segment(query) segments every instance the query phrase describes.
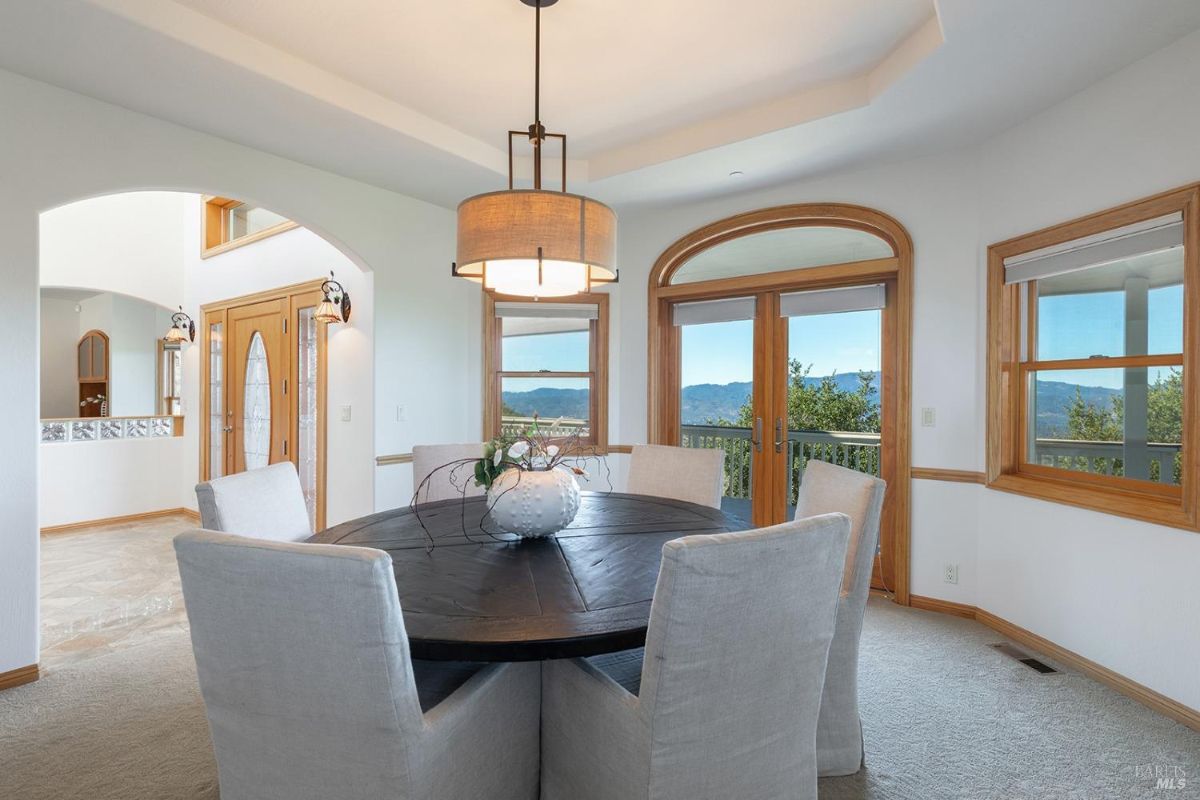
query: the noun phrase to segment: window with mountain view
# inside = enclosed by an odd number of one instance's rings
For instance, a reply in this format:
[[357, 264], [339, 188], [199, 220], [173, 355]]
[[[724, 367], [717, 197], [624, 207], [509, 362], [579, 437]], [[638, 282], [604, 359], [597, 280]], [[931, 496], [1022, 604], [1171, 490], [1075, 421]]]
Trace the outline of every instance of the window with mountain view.
[[[1162, 511], [1168, 524], [1195, 524], [1195, 512], [1179, 490], [1187, 483], [1192, 430], [1188, 425], [1184, 404], [1192, 379], [1187, 369], [1184, 319], [1188, 296], [1185, 242], [1191, 204], [1165, 213], [1163, 198], [1145, 202], [1143, 215], [1109, 213], [1067, 227], [1084, 235], [1018, 252], [1011, 242], [992, 247], [993, 290], [1015, 313], [992, 317], [993, 346], [1011, 346], [1010, 371], [992, 377], [1008, 390], [998, 395], [1012, 404], [1006, 416], [993, 414], [992, 422], [1008, 430], [1015, 446], [1004, 472], [1023, 478], [1090, 487], [1094, 494], [1075, 494], [1069, 488], [1057, 498], [1137, 516], [1138, 504], [1115, 500], [1112, 491], [1139, 493], [1171, 508]], [[1053, 236], [1045, 232], [1028, 237], [1030, 244], [1040, 244]], [[1001, 488], [1020, 485], [1001, 477]]]
[[605, 424], [607, 299], [605, 295], [581, 295], [568, 302], [511, 302], [487, 300], [489, 324], [484, 329], [489, 392], [484, 424], [489, 436], [512, 435], [526, 429], [537, 419], [539, 426], [555, 435], [568, 436], [579, 430], [583, 442], [606, 445]]

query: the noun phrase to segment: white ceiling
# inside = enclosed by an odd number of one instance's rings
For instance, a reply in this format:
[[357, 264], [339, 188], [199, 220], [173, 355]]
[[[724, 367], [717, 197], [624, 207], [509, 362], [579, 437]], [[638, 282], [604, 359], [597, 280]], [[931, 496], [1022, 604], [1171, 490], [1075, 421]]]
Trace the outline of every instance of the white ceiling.
[[[964, 146], [1005, 129], [1200, 26], [1200, 4], [1194, 0], [936, 0], [850, 0], [759, 0], [754, 4], [687, 0], [562, 0], [543, 12], [543, 121], [570, 136], [571, 187], [617, 205], [681, 201], [764, 186], [845, 167]], [[449, 207], [468, 194], [501, 187], [506, 170], [505, 131], [527, 127], [532, 115], [532, 9], [511, 0], [0, 0], [0, 67]]]

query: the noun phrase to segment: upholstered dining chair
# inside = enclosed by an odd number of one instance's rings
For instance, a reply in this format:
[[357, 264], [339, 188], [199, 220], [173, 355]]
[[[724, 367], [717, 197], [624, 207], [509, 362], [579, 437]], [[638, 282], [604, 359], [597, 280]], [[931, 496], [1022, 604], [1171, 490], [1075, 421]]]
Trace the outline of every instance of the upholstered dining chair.
[[723, 488], [723, 471], [724, 451], [716, 448], [691, 448], [655, 445], [635, 445], [632, 449], [627, 485], [629, 493], [672, 498], [720, 509]]
[[857, 773], [864, 763], [864, 747], [858, 703], [858, 654], [864, 616], [879, 539], [880, 519], [886, 486], [885, 481], [863, 473], [816, 460], [808, 460], [799, 488], [795, 519], [837, 512], [850, 517], [851, 531], [844, 569], [835, 633], [829, 656], [817, 733], [817, 762], [820, 776], [839, 776]]
[[425, 661], [426, 675], [414, 675], [391, 559], [385, 552], [367, 548], [271, 542], [204, 531], [183, 532], [174, 540], [201, 691], [209, 722], [223, 800], [459, 800], [466, 798], [535, 800], [538, 794], [540, 677], [537, 664], [456, 665], [440, 671]]
[[[418, 445], [413, 447], [413, 489], [419, 503], [426, 503], [460, 498], [464, 496], [470, 497], [483, 495], [486, 490], [474, 484], [474, 467], [470, 465], [445, 469], [433, 474], [437, 468], [449, 463], [466, 459], [477, 459], [483, 456], [484, 443], [440, 445]], [[432, 473], [432, 477], [424, 489], [420, 486]]]
[[195, 489], [203, 529], [277, 541], [300, 541], [313, 535], [302, 490], [295, 467], [289, 460], [261, 468], [214, 479], [197, 485]]
[[592, 660], [543, 661], [542, 754], [542, 800], [615, 800], [635, 797], [680, 800], [699, 798], [816, 798], [815, 733], [850, 524], [844, 515], [834, 514], [747, 532], [689, 536], [666, 542], [651, 610], [637, 694], [627, 691]]

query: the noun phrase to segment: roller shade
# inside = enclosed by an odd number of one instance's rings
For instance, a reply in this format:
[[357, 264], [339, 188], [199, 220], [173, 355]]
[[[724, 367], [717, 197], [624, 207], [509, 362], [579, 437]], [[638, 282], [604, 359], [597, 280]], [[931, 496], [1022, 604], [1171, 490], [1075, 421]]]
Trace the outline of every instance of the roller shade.
[[780, 296], [780, 316], [787, 317], [882, 309], [886, 306], [886, 293], [884, 284], [790, 293]]
[[1098, 234], [1004, 259], [1006, 285], [1041, 279], [1111, 263], [1132, 257], [1181, 247], [1184, 242], [1184, 234], [1182, 212], [1175, 213], [1121, 227]]
[[598, 306], [594, 304], [574, 303], [548, 303], [544, 302], [532, 303], [506, 302], [496, 302], [495, 307], [495, 313], [497, 317], [580, 319], [587, 320], [598, 319]]
[[754, 319], [756, 312], [756, 301], [754, 297], [745, 297], [705, 301], [681, 303], [673, 305], [672, 318], [673, 324], [677, 326]]

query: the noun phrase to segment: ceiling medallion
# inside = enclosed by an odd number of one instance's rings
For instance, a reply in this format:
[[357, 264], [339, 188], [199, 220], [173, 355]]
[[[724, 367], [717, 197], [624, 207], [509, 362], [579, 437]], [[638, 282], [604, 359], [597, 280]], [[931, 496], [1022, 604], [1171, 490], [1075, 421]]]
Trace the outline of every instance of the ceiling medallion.
[[[615, 258], [616, 216], [612, 209], [594, 199], [566, 192], [566, 134], [547, 132], [540, 121], [540, 11], [558, 0], [520, 0], [535, 9], [535, 42], [534, 121], [527, 131], [508, 131], [508, 190], [475, 195], [459, 203], [457, 214], [457, 256], [451, 274], [481, 283], [484, 288], [502, 294], [537, 298], [563, 296], [590, 291], [594, 285], [616, 282]], [[513, 136], [527, 136], [533, 148], [533, 189], [514, 189], [513, 162]], [[547, 138], [561, 140], [562, 171], [560, 191], [542, 190], [542, 152]]]

